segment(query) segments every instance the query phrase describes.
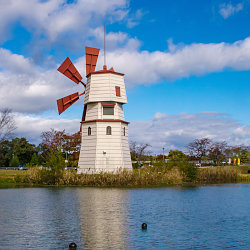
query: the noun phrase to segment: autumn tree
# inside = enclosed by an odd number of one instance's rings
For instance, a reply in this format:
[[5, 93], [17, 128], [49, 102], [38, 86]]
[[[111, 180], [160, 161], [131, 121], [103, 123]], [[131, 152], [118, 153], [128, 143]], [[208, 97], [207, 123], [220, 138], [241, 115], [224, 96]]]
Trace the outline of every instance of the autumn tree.
[[[39, 147], [41, 151], [41, 156], [44, 160], [44, 165], [47, 160], [48, 162], [48, 157], [54, 157], [54, 159], [58, 158], [58, 155], [61, 154], [66, 160], [66, 156], [68, 161], [68, 166], [77, 166], [78, 161], [79, 157], [81, 142], [81, 136], [80, 132], [79, 132], [72, 134], [67, 134], [66, 135], [65, 130], [61, 131], [58, 131], [54, 129], [50, 129], [50, 131], [46, 131], [41, 134], [42, 142]], [[50, 153], [51, 151], [56, 152], [58, 152], [56, 156]]]
[[187, 145], [187, 147], [189, 155], [199, 160], [200, 165], [201, 163], [202, 157], [207, 156], [209, 152], [209, 148], [211, 144], [211, 140], [208, 138], [204, 138], [200, 139], [196, 139], [192, 142]]
[[71, 135], [65, 135], [64, 140], [64, 144], [63, 146], [64, 150], [71, 152], [78, 152], [80, 151], [81, 143], [81, 136], [80, 131]]
[[215, 142], [211, 144], [208, 151], [209, 151], [208, 155], [209, 159], [211, 159], [214, 163], [216, 165], [220, 164], [226, 158], [225, 151], [227, 148], [227, 143], [225, 142]]
[[65, 142], [65, 138], [66, 134], [65, 135], [65, 130], [61, 131], [58, 131], [52, 128], [51, 127], [50, 131], [46, 131], [41, 133], [42, 142], [41, 144], [43, 145], [45, 149], [55, 151], [55, 150], [60, 151], [63, 147]]
[[72, 166], [77, 166], [79, 158], [81, 143], [81, 135], [80, 131], [71, 135], [66, 135], [65, 138], [64, 148], [64, 152], [68, 154], [68, 165], [74, 167]]
[[6, 108], [0, 111], [0, 142], [6, 140], [10, 138], [13, 132], [16, 128], [15, 121], [10, 109]]

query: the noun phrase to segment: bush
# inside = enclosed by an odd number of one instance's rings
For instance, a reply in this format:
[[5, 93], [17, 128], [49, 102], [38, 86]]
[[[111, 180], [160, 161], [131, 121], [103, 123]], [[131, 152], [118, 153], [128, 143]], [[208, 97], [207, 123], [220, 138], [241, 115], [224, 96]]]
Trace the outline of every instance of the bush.
[[198, 176], [198, 168], [192, 163], [191, 163], [184, 161], [169, 161], [167, 164], [167, 168], [172, 169], [170, 168], [177, 167], [183, 175], [184, 181], [188, 182], [192, 182], [196, 181], [196, 180]]

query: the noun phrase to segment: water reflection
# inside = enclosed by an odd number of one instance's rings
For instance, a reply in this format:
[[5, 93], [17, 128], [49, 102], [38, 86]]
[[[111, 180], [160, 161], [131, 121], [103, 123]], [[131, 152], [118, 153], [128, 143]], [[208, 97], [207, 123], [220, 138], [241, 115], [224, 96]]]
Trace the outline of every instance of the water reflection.
[[127, 249], [127, 230], [128, 232], [127, 221], [128, 216], [127, 213], [128, 199], [129, 193], [127, 190], [117, 189], [96, 189], [91, 188], [87, 189], [78, 189], [77, 192], [79, 202], [81, 225], [82, 237], [84, 249]]
[[28, 188], [24, 189], [0, 189], [0, 249], [67, 249], [69, 243], [73, 240], [80, 241], [81, 237], [79, 225], [79, 220], [77, 215], [79, 210], [77, 199], [75, 192], [71, 189], [41, 188]]

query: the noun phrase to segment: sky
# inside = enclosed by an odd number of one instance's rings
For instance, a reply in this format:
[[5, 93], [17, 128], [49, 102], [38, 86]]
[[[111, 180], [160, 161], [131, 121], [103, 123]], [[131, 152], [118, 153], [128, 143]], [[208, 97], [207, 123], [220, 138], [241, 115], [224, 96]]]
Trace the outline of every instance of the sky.
[[86, 81], [84, 46], [101, 48], [96, 70], [103, 68], [103, 27], [106, 26], [106, 46], [107, 66], [125, 74], [128, 103], [124, 105], [125, 118], [129, 123], [129, 141], [150, 144], [152, 153], [161, 153], [163, 148], [167, 151], [173, 149], [186, 150], [186, 145], [193, 140], [207, 137], [215, 141], [225, 141], [230, 145], [250, 145], [250, 0], [229, 1], [221, 0], [202, 1], [198, 0], [181, 0], [177, 1], [163, 0], [70, 0], [0, 0], [0, 108], [11, 107], [17, 124], [16, 137], [26, 137], [32, 143], [39, 144], [41, 132], [47, 131], [51, 128], [73, 133], [79, 130], [83, 106], [83, 97], [60, 116], [57, 111], [56, 100], [72, 93], [83, 90], [82, 86], [78, 86], [56, 70], [68, 55]]

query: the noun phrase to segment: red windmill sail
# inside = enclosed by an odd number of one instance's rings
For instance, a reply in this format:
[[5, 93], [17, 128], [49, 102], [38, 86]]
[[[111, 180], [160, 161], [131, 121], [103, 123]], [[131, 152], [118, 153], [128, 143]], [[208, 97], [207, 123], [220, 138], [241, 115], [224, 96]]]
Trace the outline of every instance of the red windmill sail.
[[86, 75], [88, 75], [90, 73], [95, 71], [95, 69], [99, 53], [99, 51], [100, 49], [93, 48], [89, 47], [85, 47], [86, 59]]
[[[58, 69], [59, 73], [60, 72], [76, 83], [78, 84], [80, 81], [86, 88], [86, 86], [82, 81], [82, 77], [69, 58], [67, 57], [60, 67]], [[87, 76], [90, 72], [94, 72], [95, 70], [96, 65], [99, 53], [99, 49], [89, 47], [85, 47], [86, 55], [86, 68]], [[57, 100], [57, 103], [59, 115], [72, 105], [74, 103], [78, 100], [81, 95], [85, 94], [85, 90], [82, 94], [78, 94], [78, 92], [72, 94]], [[86, 114], [86, 110], [87, 106], [86, 104], [84, 109]], [[83, 120], [84, 118], [85, 114], [84, 116], [83, 114]]]
[[81, 83], [82, 77], [73, 64], [69, 58], [70, 57], [67, 57], [60, 67], [59, 66], [58, 71], [62, 73], [70, 79], [76, 83], [79, 84], [80, 81]]
[[78, 92], [77, 92], [73, 94], [72, 94], [57, 100], [57, 103], [59, 115], [72, 105], [72, 104], [78, 100], [79, 98]]

